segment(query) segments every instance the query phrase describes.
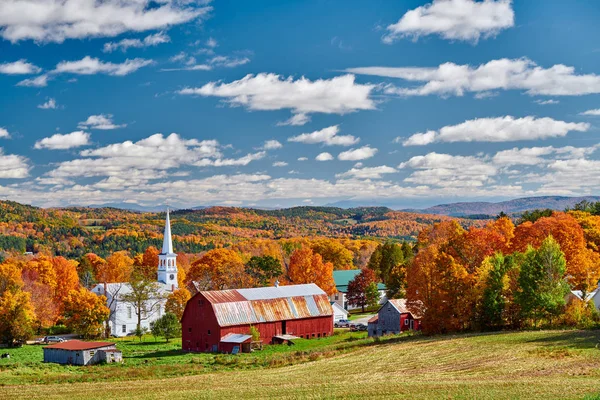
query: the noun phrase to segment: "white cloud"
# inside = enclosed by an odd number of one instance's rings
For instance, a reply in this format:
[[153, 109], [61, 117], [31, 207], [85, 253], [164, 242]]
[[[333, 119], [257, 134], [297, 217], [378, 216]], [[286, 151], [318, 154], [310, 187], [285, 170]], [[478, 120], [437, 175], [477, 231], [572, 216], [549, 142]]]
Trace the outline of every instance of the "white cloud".
[[306, 161], [309, 159], [306, 157], [300, 157], [296, 160], [301, 161]]
[[214, 48], [218, 46], [218, 42], [213, 38], [212, 37], [208, 39], [206, 43], [206, 46], [210, 48]]
[[9, 138], [11, 137], [8, 131], [4, 128], [0, 127], [0, 138]]
[[154, 63], [152, 60], [138, 58], [132, 59], [128, 59], [124, 62], [119, 64], [108, 62], [102, 62], [97, 58], [93, 58], [89, 56], [85, 56], [83, 59], [76, 61], [63, 61], [58, 64], [53, 72], [54, 73], [68, 73], [82, 75], [105, 74], [115, 76], [124, 76], [134, 72], [139, 69]]
[[565, 96], [573, 96], [600, 93], [600, 76], [595, 74], [577, 74], [574, 67], [558, 64], [548, 68], [541, 67], [527, 58], [519, 59], [503, 59], [493, 60], [475, 67], [468, 65], [458, 65], [450, 62], [442, 64], [438, 67], [374, 67], [352, 68], [345, 70], [352, 73], [403, 79], [410, 82], [426, 82], [423, 86], [408, 88], [389, 86], [385, 89], [385, 93], [406, 96], [422, 96], [435, 94], [443, 96], [448, 96], [452, 95], [461, 96], [468, 92], [488, 92], [494, 90], [523, 90], [530, 95]]
[[383, 178], [383, 174], [389, 174], [399, 172], [394, 168], [383, 165], [384, 166], [372, 167], [365, 167], [361, 168], [356, 166], [348, 171], [340, 174], [336, 174], [336, 178], [346, 178], [369, 179], [379, 179]]
[[387, 27], [388, 32], [383, 38], [384, 43], [391, 43], [398, 38], [409, 37], [416, 39], [422, 36], [436, 34], [445, 39], [468, 41], [475, 43], [481, 38], [493, 37], [503, 30], [514, 26], [514, 14], [511, 4], [511, 0], [486, 0], [482, 1], [466, 0], [433, 0], [433, 2], [409, 11], [401, 17], [398, 22]]
[[157, 33], [146, 36], [143, 40], [139, 39], [124, 39], [118, 42], [108, 42], [104, 44], [103, 52], [109, 53], [119, 49], [125, 53], [129, 48], [136, 48], [153, 47], [161, 44], [170, 42], [170, 37], [166, 33], [162, 32]]
[[288, 163], [283, 161], [278, 161], [273, 163], [273, 167], [283, 167], [288, 165]]
[[559, 104], [560, 102], [560, 101], [552, 99], [547, 99], [549, 100], [535, 100], [535, 104], [536, 103], [540, 105], [552, 105]]
[[[492, 159], [494, 164], [502, 166], [527, 165], [542, 165], [547, 164], [556, 159], [577, 159], [584, 158], [597, 150], [598, 145], [590, 147], [579, 147], [567, 146], [558, 148], [551, 146], [543, 147], [521, 148], [514, 148], [497, 152]], [[543, 156], [549, 156], [552, 155], [553, 159], [546, 158]]]
[[37, 106], [38, 108], [43, 109], [57, 109], [58, 107], [56, 102], [54, 98], [50, 98], [49, 100], [44, 103]]
[[593, 109], [580, 113], [580, 115], [591, 116], [600, 116], [600, 109]]
[[416, 170], [403, 181], [420, 185], [431, 185], [441, 187], [467, 188], [470, 187], [483, 187], [486, 183], [490, 183], [490, 177], [495, 176], [498, 172], [498, 168], [482, 159], [474, 156], [457, 156], [446, 154], [441, 154], [433, 152], [423, 156], [416, 156], [400, 164], [397, 168], [404, 169], [411, 169]]
[[28, 177], [30, 168], [27, 158], [22, 156], [9, 154], [9, 155], [4, 154], [3, 149], [0, 148], [0, 178], [5, 179], [22, 179]]
[[208, 13], [212, 9], [203, 5], [204, 2], [169, 0], [106, 0], [102, 1], [62, 0], [3, 0], [0, 4], [0, 36], [12, 42], [31, 39], [40, 42], [55, 42], [60, 43], [67, 39], [80, 39], [94, 37], [114, 37], [126, 32], [139, 32], [166, 28], [191, 21]]
[[404, 141], [400, 138], [395, 138], [396, 143], [402, 141], [404, 146], [412, 146], [425, 145], [437, 142], [500, 142], [544, 139], [554, 137], [562, 137], [571, 131], [585, 132], [590, 128], [590, 124], [584, 123], [573, 123], [555, 120], [547, 117], [537, 118], [531, 116], [516, 118], [510, 116], [495, 118], [482, 118], [469, 120], [457, 125], [446, 126], [437, 131], [430, 131], [414, 134]]
[[321, 79], [312, 81], [304, 77], [297, 79], [291, 77], [285, 78], [279, 75], [267, 73], [261, 73], [256, 75], [250, 74], [239, 80], [230, 83], [210, 82], [199, 88], [186, 87], [178, 92], [183, 95], [190, 95], [211, 96], [225, 98], [227, 102], [233, 106], [244, 106], [251, 110], [273, 110], [290, 109], [293, 114], [325, 113], [330, 114], [344, 114], [362, 110], [370, 110], [375, 108], [375, 102], [369, 97], [375, 86], [368, 84], [357, 84], [353, 75], [338, 76], [331, 79]]
[[86, 121], [83, 121], [78, 124], [78, 129], [87, 129], [110, 130], [122, 128], [127, 126], [127, 124], [123, 124], [119, 125], [115, 124], [112, 119], [114, 115], [108, 114], [101, 114], [99, 115], [92, 115], [88, 117]]
[[294, 114], [288, 119], [284, 121], [281, 121], [276, 124], [279, 126], [301, 126], [306, 124], [306, 123], [310, 122], [311, 118], [307, 114], [303, 113], [298, 113], [300, 114]]
[[68, 134], [55, 134], [37, 141], [33, 147], [36, 149], [63, 150], [89, 145], [90, 134], [82, 131], [75, 131]]
[[360, 148], [355, 149], [351, 149], [343, 152], [338, 155], [338, 160], [353, 161], [362, 160], [367, 159], [373, 157], [377, 153], [378, 149], [369, 147], [368, 145]]
[[311, 133], [303, 133], [299, 135], [288, 138], [288, 142], [293, 142], [309, 144], [317, 144], [321, 143], [329, 146], [334, 145], [349, 146], [357, 143], [361, 140], [351, 135], [338, 135], [340, 130], [338, 125], [334, 125]]
[[33, 74], [38, 73], [42, 70], [33, 64], [28, 62], [24, 59], [22, 59], [14, 62], [0, 63], [0, 74], [16, 75], [25, 74]]
[[166, 137], [159, 133], [136, 142], [128, 141], [112, 144], [101, 148], [85, 150], [79, 154], [84, 158], [61, 162], [56, 168], [48, 173], [46, 177], [55, 178], [90, 177], [104, 176], [113, 178], [113, 182], [117, 179], [126, 176], [130, 186], [153, 179], [161, 179], [167, 177], [166, 171], [184, 166], [207, 167], [243, 166], [265, 157], [266, 152], [251, 153], [239, 158], [224, 158], [221, 152], [222, 146], [215, 140], [209, 140], [183, 139], [177, 134], [173, 133]]
[[334, 159], [334, 158], [330, 153], [326, 152], [321, 152], [323, 153], [318, 154], [315, 159], [318, 161], [329, 161]]
[[32, 87], [46, 87], [47, 85], [47, 81], [50, 79], [47, 74], [43, 74], [34, 78], [31, 78], [23, 80], [17, 83], [17, 86]]
[[242, 57], [220, 56], [215, 56], [208, 61], [210, 65], [217, 67], [222, 67], [231, 68], [246, 64], [252, 61], [247, 57]]
[[283, 146], [279, 141], [275, 140], [267, 140], [262, 147], [262, 149], [267, 150], [272, 150], [281, 148]]

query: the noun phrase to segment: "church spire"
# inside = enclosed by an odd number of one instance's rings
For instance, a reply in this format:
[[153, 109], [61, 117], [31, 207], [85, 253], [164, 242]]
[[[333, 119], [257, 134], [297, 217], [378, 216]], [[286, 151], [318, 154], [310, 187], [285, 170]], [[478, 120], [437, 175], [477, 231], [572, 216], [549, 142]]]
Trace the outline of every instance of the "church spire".
[[162, 250], [161, 254], [173, 254], [173, 249], [170, 224], [169, 211], [167, 207], [167, 209], [165, 227], [164, 232], [164, 236]]

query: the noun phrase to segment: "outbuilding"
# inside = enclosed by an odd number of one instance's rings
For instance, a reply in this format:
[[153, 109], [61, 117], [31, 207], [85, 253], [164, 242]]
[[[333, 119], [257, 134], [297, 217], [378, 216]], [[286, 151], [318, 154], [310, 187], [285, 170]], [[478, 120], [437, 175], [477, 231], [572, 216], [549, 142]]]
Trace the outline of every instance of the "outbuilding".
[[334, 302], [330, 302], [334, 313], [334, 323], [339, 321], [348, 319], [348, 315], [349, 315], [348, 311], [341, 307], [338, 303]]
[[398, 334], [410, 330], [421, 330], [419, 317], [414, 315], [407, 308], [405, 299], [388, 299], [379, 310], [377, 315], [368, 321], [368, 335], [371, 337], [389, 334]]
[[88, 342], [77, 340], [72, 340], [64, 342], [58, 343], [44, 347], [44, 362], [48, 362], [73, 365], [87, 365], [96, 364], [102, 362], [110, 363], [117, 362], [122, 362], [122, 353], [116, 349], [116, 344], [109, 342]]
[[[333, 335], [333, 311], [326, 293], [314, 284], [296, 285], [214, 291], [200, 291], [188, 301], [181, 320], [182, 326], [182, 347], [184, 351], [195, 352], [231, 352], [234, 346], [239, 345], [242, 352], [249, 338], [241, 339], [252, 334], [251, 327], [255, 328], [260, 335], [260, 341], [264, 344], [273, 343], [273, 337], [287, 334], [302, 338], [318, 338]], [[231, 340], [243, 340], [239, 343], [232, 344]], [[239, 336], [229, 336], [235, 333]]]

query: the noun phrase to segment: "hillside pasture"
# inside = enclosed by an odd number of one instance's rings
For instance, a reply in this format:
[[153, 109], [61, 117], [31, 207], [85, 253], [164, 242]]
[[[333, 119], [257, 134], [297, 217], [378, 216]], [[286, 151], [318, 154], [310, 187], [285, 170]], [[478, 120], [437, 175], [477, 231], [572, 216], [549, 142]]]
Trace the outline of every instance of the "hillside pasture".
[[[37, 384], [6, 385], [0, 388], [0, 398], [56, 399], [63, 398], [116, 399], [135, 398], [144, 399], [225, 398], [229, 399], [246, 398], [357, 398], [500, 399], [596, 399], [600, 392], [600, 331], [538, 331], [530, 332], [460, 335], [433, 337], [392, 337], [380, 342], [345, 333], [326, 340], [305, 341], [303, 346], [312, 347], [313, 355], [303, 362], [276, 368], [277, 364], [269, 365], [243, 365], [253, 357], [267, 357], [272, 360], [283, 359], [300, 351], [300, 346], [292, 350], [286, 346], [270, 347], [260, 356], [252, 354], [239, 356], [213, 355], [185, 355], [189, 364], [196, 367], [193, 375], [164, 379], [156, 378], [142, 379], [128, 373], [137, 367], [131, 356], [121, 368], [119, 380], [74, 383], [69, 385]], [[214, 371], [195, 361], [204, 357], [222, 357], [222, 361], [231, 360], [231, 367]], [[89, 376], [87, 370], [105, 368], [110, 366], [80, 368], [82, 377]], [[4, 384], [5, 372], [4, 368], [0, 380]], [[163, 370], [177, 365], [164, 365]]]

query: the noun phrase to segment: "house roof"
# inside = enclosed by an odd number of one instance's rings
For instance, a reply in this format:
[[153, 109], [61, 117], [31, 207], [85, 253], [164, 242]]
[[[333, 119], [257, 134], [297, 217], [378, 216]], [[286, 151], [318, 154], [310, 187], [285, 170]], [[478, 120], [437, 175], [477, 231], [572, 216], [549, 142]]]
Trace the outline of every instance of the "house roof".
[[[361, 271], [359, 268], [354, 270], [339, 270], [333, 271], [333, 276], [336, 286], [337, 291], [343, 293], [347, 293], [347, 287], [350, 281], [352, 281]], [[386, 290], [386, 286], [382, 283], [378, 283], [377, 287], [379, 291], [380, 290]]]
[[222, 337], [220, 341], [224, 343], [243, 343], [253, 338], [252, 337], [251, 335], [238, 334], [234, 333], [230, 333]]
[[349, 312], [337, 303], [335, 302], [330, 302], [332, 308], [335, 308], [347, 315], [348, 313]]
[[211, 303], [220, 326], [230, 326], [241, 325], [316, 317], [331, 316], [333, 311], [326, 293], [314, 284], [306, 284], [302, 285], [296, 285], [250, 289], [241, 289], [217, 291], [203, 291], [199, 293]]
[[[123, 295], [128, 294], [132, 292], [131, 285], [126, 282], [122, 283], [106, 283], [106, 289], [107, 293], [104, 293], [104, 283], [99, 283], [90, 290], [97, 295], [104, 295], [108, 297], [116, 296], [118, 298]], [[158, 288], [159, 293], [163, 294], [167, 294], [172, 292], [172, 285], [165, 284], [161, 282], [156, 282]]]
[[580, 300], [587, 302], [596, 296], [597, 293], [600, 293], [600, 288], [590, 292], [586, 294], [585, 301], [583, 298], [583, 292], [579, 290], [573, 290], [572, 289], [571, 294], [578, 298]]
[[372, 317], [368, 320], [368, 323], [377, 323], [378, 321], [378, 315], [376, 315]]
[[52, 349], [75, 350], [90, 350], [105, 347], [112, 346], [116, 346], [116, 344], [111, 342], [88, 342], [77, 340], [71, 340], [60, 343], [58, 343], [44, 347], [44, 349]]
[[384, 307], [388, 303], [390, 303], [400, 314], [404, 314], [409, 313], [415, 318], [420, 318], [420, 316], [418, 316], [413, 313], [407, 308], [406, 303], [406, 299], [388, 299], [386, 303], [384, 303], [382, 307], [380, 309]]

